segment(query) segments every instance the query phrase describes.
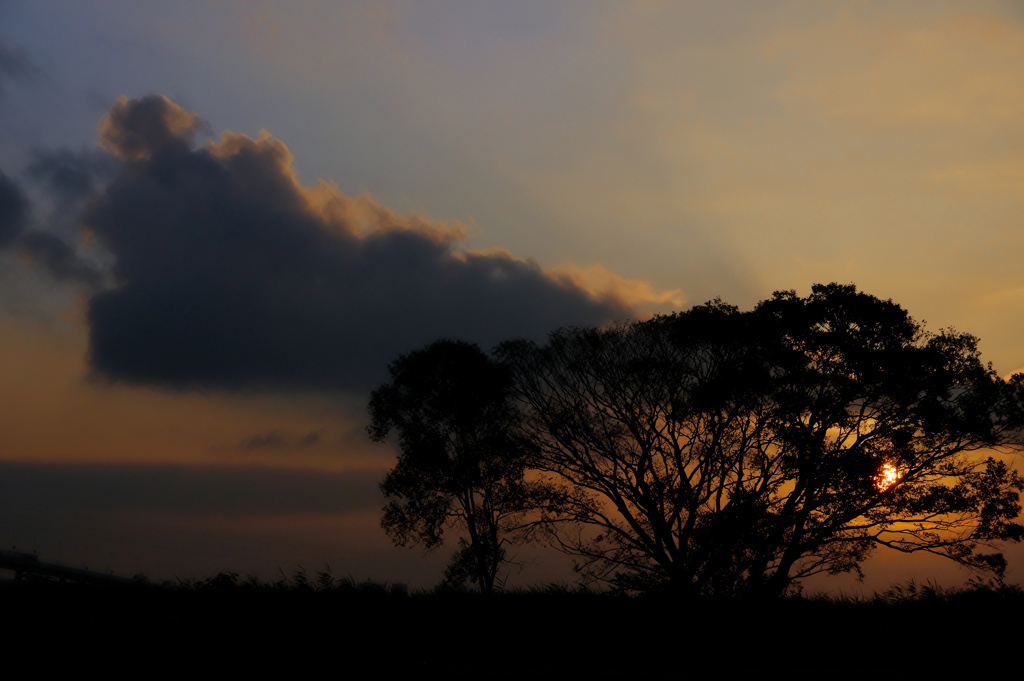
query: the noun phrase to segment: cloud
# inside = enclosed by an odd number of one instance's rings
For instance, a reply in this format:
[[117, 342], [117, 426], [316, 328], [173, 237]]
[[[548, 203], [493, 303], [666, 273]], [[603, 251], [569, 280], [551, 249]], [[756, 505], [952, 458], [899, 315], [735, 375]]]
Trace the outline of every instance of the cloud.
[[25, 170], [26, 176], [38, 183], [52, 202], [53, 209], [22, 235], [17, 245], [19, 250], [59, 281], [72, 281], [85, 283], [98, 290], [105, 282], [103, 254], [91, 248], [94, 244], [87, 234], [83, 234], [78, 220], [83, 206], [120, 167], [120, 163], [110, 155], [98, 150], [36, 149], [31, 151], [31, 160]]
[[31, 80], [34, 76], [37, 70], [23, 49], [0, 37], [0, 97], [4, 92], [4, 84], [10, 80]]
[[275, 430], [246, 437], [238, 444], [238, 449], [245, 451], [299, 449], [312, 446], [321, 441], [321, 433], [317, 431], [311, 431], [297, 438], [292, 438], [280, 430]]
[[0, 462], [0, 497], [17, 507], [27, 503], [53, 511], [69, 508], [77, 513], [101, 511], [159, 512], [216, 516], [262, 516], [363, 511], [377, 511], [384, 503], [377, 486], [386, 472], [382, 469], [333, 472], [323, 470], [156, 465], [83, 465]]
[[177, 152], [187, 154], [195, 135], [203, 126], [202, 120], [196, 115], [171, 102], [165, 97], [156, 95], [130, 101], [124, 96], [120, 97], [111, 109], [99, 122], [100, 146], [122, 160], [131, 161], [145, 160], [157, 155]]
[[86, 283], [98, 288], [104, 281], [103, 273], [81, 258], [74, 248], [63, 239], [49, 232], [33, 230], [23, 235], [19, 243], [20, 250], [31, 257], [33, 261], [43, 266], [52, 276], [61, 281], [73, 281]]
[[251, 436], [244, 438], [239, 444], [239, 448], [247, 451], [263, 449], [282, 449], [288, 446], [284, 434], [280, 431], [270, 431], [270, 432]]
[[322, 438], [320, 431], [311, 431], [300, 437], [295, 445], [301, 448], [313, 446], [319, 442]]
[[658, 291], [646, 281], [626, 278], [599, 265], [589, 265], [583, 266], [567, 265], [551, 268], [551, 273], [570, 284], [588, 292], [597, 297], [606, 297], [616, 299], [637, 310], [652, 313], [668, 307], [672, 309], [680, 309], [686, 304], [686, 296], [681, 289]]
[[72, 206], [92, 196], [98, 191], [101, 182], [109, 178], [118, 169], [118, 164], [109, 156], [101, 151], [85, 149], [77, 151], [66, 149], [35, 149], [31, 153], [33, 158], [26, 169], [27, 175], [41, 184], [48, 194], [59, 207]]
[[0, 170], [0, 249], [9, 247], [17, 241], [28, 221], [30, 206], [28, 199], [19, 185]]
[[325, 181], [309, 189], [298, 182], [287, 146], [264, 132], [257, 138], [226, 131], [219, 140], [197, 148], [192, 142], [202, 123], [198, 116], [157, 95], [137, 100], [120, 99], [100, 123], [101, 146], [123, 162], [120, 171], [86, 207], [80, 221], [117, 260], [112, 270], [118, 286], [92, 296], [88, 311], [90, 330], [89, 362], [95, 374], [108, 379], [180, 389], [308, 389], [334, 391], [363, 390], [386, 378], [386, 365], [400, 354], [442, 337], [462, 338], [487, 346], [512, 337], [540, 338], [557, 326], [597, 324], [632, 315], [631, 298], [617, 297], [615, 285], [595, 294], [573, 278], [543, 270], [537, 263], [500, 251], [475, 252], [464, 248], [465, 232], [459, 224], [442, 224], [417, 216], [399, 216], [365, 195], [352, 198]]
[[109, 167], [109, 160], [93, 159], [83, 154], [80, 158], [66, 151], [55, 155], [38, 154], [27, 170], [30, 177], [41, 181], [55, 197], [59, 206], [53, 215], [48, 229], [41, 229], [37, 220], [29, 221], [32, 207], [25, 193], [16, 181], [0, 171], [0, 250], [15, 250], [29, 257], [58, 280], [74, 280], [98, 286], [103, 282], [103, 274], [94, 264], [81, 258], [73, 243], [77, 235], [62, 222], [76, 223], [75, 217], [68, 217], [87, 196], [95, 191], [93, 180], [104, 166]]

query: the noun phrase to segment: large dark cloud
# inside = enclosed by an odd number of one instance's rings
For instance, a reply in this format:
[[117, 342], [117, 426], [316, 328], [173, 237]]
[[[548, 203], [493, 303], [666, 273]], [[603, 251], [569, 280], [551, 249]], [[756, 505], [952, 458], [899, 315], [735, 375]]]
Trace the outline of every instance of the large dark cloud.
[[114, 256], [117, 287], [94, 295], [89, 304], [90, 343], [89, 360], [94, 371], [109, 379], [177, 388], [364, 389], [386, 378], [386, 364], [400, 354], [440, 337], [464, 338], [488, 346], [508, 337], [541, 337], [557, 326], [594, 324], [629, 315], [628, 307], [611, 296], [598, 299], [566, 278], [558, 278], [504, 252], [459, 252], [462, 230], [395, 215], [367, 197], [347, 197], [325, 183], [310, 190], [297, 182], [286, 145], [264, 134], [258, 139], [226, 132], [219, 143], [196, 148], [191, 139], [201, 125], [200, 119], [161, 96], [120, 100], [100, 124], [101, 145], [123, 162], [120, 170], [83, 213], [82, 222]]

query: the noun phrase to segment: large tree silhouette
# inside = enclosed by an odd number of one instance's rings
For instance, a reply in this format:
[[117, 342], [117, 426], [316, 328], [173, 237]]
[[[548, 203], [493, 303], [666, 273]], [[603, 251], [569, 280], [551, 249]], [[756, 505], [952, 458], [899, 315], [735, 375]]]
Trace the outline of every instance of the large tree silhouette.
[[544, 346], [521, 340], [502, 345], [497, 355], [514, 368], [515, 386], [525, 414], [522, 430], [538, 450], [537, 466], [564, 479], [572, 489], [557, 540], [592, 576], [632, 588], [667, 588], [682, 594], [781, 594], [803, 576], [860, 570], [860, 564], [876, 547], [941, 554], [965, 566], [1001, 574], [1005, 564], [1000, 553], [985, 551], [1001, 540], [1020, 541], [1024, 530], [1017, 522], [1024, 479], [1005, 462], [1005, 454], [1020, 450], [1024, 379], [1002, 380], [980, 361], [975, 337], [950, 331], [930, 335], [897, 304], [857, 292], [854, 286], [816, 285], [808, 298], [780, 291], [748, 313], [717, 301], [684, 312], [604, 329], [572, 328], [554, 332]]
[[399, 358], [389, 366], [392, 381], [373, 392], [369, 404], [371, 419], [368, 431], [371, 438], [383, 442], [392, 430], [398, 433], [399, 461], [380, 486], [388, 501], [381, 524], [396, 544], [421, 543], [429, 549], [443, 544], [446, 529], [465, 533], [445, 576], [452, 583], [473, 582], [486, 594], [494, 589], [500, 567], [507, 557], [507, 546], [528, 539], [532, 527], [525, 516], [551, 497], [549, 485], [525, 480], [531, 449], [520, 436], [519, 417], [511, 392], [511, 375], [507, 368], [491, 360], [475, 345], [446, 339]]

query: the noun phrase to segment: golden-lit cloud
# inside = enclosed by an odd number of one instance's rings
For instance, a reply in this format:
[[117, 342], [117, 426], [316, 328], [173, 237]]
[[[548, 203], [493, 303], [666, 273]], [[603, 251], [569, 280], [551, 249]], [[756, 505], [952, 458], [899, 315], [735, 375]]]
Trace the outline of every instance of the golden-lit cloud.
[[681, 289], [658, 290], [648, 282], [640, 279], [626, 278], [600, 265], [589, 265], [583, 266], [563, 265], [550, 268], [549, 272], [558, 278], [562, 278], [599, 299], [611, 298], [620, 301], [624, 307], [637, 310], [647, 314], [672, 311], [682, 309], [688, 300]]
[[[417, 214], [401, 215], [376, 200], [367, 192], [354, 196], [347, 195], [339, 189], [336, 183], [321, 178], [312, 188], [301, 185], [294, 167], [294, 156], [283, 141], [276, 139], [265, 129], [255, 138], [228, 130], [222, 133], [219, 142], [208, 142], [204, 148], [227, 168], [240, 175], [257, 190], [282, 191], [275, 183], [283, 180], [287, 191], [293, 192], [304, 199], [306, 210], [317, 216], [327, 231], [364, 238], [392, 231], [407, 231], [428, 239], [438, 244], [456, 245], [466, 239], [466, 229], [457, 221], [448, 224]], [[265, 187], [257, 186], [264, 182], [269, 184]]]
[[141, 161], [149, 158], [169, 145], [183, 145], [188, 143], [192, 137], [203, 125], [198, 115], [183, 108], [160, 95], [154, 95], [141, 100], [130, 100], [125, 96], [120, 96], [111, 109], [99, 122], [100, 146], [118, 158], [127, 161]]

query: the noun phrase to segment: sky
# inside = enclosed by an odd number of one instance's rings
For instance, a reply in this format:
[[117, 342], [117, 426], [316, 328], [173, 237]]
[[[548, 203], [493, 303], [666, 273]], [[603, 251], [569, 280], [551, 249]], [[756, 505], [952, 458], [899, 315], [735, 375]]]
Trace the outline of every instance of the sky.
[[[394, 548], [378, 526], [383, 500], [375, 487], [396, 459], [394, 450], [366, 438], [366, 400], [392, 359], [444, 335], [488, 346], [516, 335], [540, 340], [557, 326], [597, 324], [682, 309], [717, 297], [746, 309], [774, 292], [835, 281], [899, 303], [932, 331], [950, 327], [979, 336], [982, 355], [1002, 376], [1024, 367], [1024, 229], [1024, 3], [1018, 2], [474, 2], [175, 2], [0, 0], [0, 452], [0, 543], [80, 566], [165, 577], [207, 576], [223, 569], [263, 575], [329, 566], [336, 575], [428, 585], [439, 580], [447, 553]], [[912, 577], [960, 584], [969, 576], [935, 558], [878, 556], [865, 565], [869, 590]], [[527, 550], [509, 584], [572, 578], [563, 556]], [[1024, 550], [1011, 547], [1009, 580], [1024, 580]], [[820, 588], [858, 589], [853, 581], [832, 580]]]

